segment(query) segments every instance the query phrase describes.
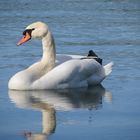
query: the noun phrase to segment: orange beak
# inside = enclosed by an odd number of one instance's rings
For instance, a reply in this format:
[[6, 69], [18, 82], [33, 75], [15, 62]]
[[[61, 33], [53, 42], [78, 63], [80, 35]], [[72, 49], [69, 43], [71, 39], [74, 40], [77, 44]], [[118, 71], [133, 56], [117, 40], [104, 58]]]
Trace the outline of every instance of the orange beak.
[[29, 33], [27, 31], [26, 33], [22, 39], [17, 43], [18, 46], [21, 45], [31, 39], [31, 37]]

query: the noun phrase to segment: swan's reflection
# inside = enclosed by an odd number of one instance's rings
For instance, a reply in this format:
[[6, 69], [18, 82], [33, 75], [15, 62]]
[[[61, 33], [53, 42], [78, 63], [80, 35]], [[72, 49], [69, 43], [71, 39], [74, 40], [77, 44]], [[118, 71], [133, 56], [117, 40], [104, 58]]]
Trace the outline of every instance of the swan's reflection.
[[87, 89], [81, 88], [83, 89], [77, 89], [61, 90], [33, 91], [16, 91], [10, 90], [9, 92], [9, 96], [11, 100], [11, 101], [15, 103], [17, 107], [24, 108], [28, 108], [40, 110], [42, 113], [42, 123], [43, 129], [41, 133], [35, 134], [29, 133], [25, 136], [27, 136], [28, 140], [47, 140], [48, 136], [55, 131], [56, 124], [56, 120], [55, 111], [58, 110], [72, 110], [78, 108], [86, 108], [91, 110], [92, 109], [97, 109], [102, 106], [102, 99], [103, 97], [107, 97], [107, 101], [111, 101], [111, 94], [108, 92], [106, 92], [102, 85], [96, 87]]

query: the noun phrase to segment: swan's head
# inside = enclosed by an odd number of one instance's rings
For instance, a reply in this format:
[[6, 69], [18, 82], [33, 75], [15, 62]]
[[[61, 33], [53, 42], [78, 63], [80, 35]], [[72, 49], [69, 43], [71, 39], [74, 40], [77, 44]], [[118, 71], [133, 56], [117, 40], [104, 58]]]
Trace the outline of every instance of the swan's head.
[[45, 36], [47, 35], [48, 31], [48, 27], [45, 23], [41, 22], [37, 22], [33, 23], [27, 26], [24, 32], [23, 33], [24, 36], [23, 37], [18, 43], [17, 45], [21, 45], [26, 42], [32, 38], [36, 38], [41, 39]]

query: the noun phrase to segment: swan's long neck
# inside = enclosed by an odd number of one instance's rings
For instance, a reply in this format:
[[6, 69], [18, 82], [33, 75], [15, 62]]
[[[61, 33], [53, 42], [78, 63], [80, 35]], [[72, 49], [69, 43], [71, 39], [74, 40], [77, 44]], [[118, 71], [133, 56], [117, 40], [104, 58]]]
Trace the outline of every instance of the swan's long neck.
[[46, 72], [51, 70], [53, 67], [54, 69], [55, 63], [56, 54], [55, 49], [55, 43], [52, 35], [48, 30], [48, 34], [47, 32], [46, 36], [43, 37], [42, 41], [43, 51], [43, 55], [41, 60], [42, 66], [43, 64], [46, 69]]
[[32, 65], [27, 69], [26, 70], [27, 74], [28, 72], [27, 79], [29, 79], [29, 81], [33, 81], [32, 82], [38, 79], [54, 68], [55, 64], [55, 59], [56, 55], [55, 50], [55, 45], [53, 37], [49, 31], [42, 39], [43, 53], [41, 60], [41, 61], [38, 62]]

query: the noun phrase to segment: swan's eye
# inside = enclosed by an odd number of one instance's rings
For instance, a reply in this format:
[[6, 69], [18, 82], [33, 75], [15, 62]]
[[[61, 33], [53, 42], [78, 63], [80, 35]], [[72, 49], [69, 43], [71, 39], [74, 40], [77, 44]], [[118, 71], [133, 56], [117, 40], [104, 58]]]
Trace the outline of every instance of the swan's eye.
[[34, 28], [30, 29], [26, 29], [23, 33], [23, 35], [26, 35], [27, 32], [30, 36], [32, 32], [32, 31], [36, 29]]

